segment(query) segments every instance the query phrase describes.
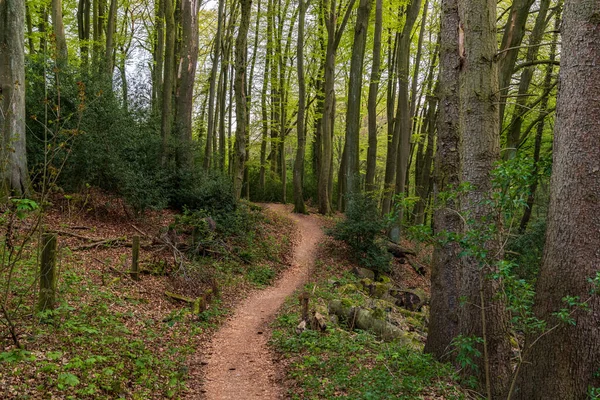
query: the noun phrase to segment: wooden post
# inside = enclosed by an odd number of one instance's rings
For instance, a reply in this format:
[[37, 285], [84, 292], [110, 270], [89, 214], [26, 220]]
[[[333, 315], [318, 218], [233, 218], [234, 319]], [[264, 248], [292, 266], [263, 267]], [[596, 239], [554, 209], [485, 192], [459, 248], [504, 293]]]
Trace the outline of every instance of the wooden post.
[[38, 311], [53, 310], [55, 301], [55, 269], [56, 257], [57, 239], [56, 235], [48, 233], [42, 234], [42, 240], [41, 244], [42, 248], [40, 268], [40, 289], [38, 299]]
[[130, 273], [133, 280], [138, 281], [139, 279], [139, 258], [140, 240], [140, 236], [133, 236], [132, 251], [132, 264]]
[[300, 304], [302, 309], [302, 317], [301, 315], [302, 320], [308, 322], [309, 306], [309, 302], [310, 296], [307, 292], [303, 292], [299, 297]]

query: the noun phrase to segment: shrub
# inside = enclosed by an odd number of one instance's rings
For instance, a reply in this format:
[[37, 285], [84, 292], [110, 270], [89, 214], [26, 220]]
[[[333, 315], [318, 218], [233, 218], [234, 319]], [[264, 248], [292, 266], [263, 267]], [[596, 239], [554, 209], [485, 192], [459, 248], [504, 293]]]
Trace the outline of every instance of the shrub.
[[351, 248], [354, 257], [358, 260], [359, 264], [374, 271], [377, 275], [383, 272], [389, 272], [390, 261], [391, 257], [380, 243], [380, 239], [383, 239], [383, 231], [386, 225], [378, 210], [376, 201], [365, 194], [360, 193], [348, 196], [346, 219], [338, 223], [328, 234], [339, 240], [346, 242]]

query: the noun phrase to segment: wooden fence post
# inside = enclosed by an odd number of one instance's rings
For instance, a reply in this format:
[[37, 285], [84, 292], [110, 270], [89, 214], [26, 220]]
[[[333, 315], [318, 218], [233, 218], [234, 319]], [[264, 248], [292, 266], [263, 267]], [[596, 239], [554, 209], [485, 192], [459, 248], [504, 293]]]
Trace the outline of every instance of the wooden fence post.
[[139, 258], [140, 240], [140, 236], [133, 236], [132, 251], [132, 262], [131, 269], [130, 273], [133, 280], [138, 281], [139, 279]]
[[42, 248], [40, 267], [40, 288], [37, 307], [38, 311], [53, 310], [55, 301], [55, 289], [56, 281], [55, 270], [56, 258], [57, 238], [55, 234], [45, 233], [42, 236], [41, 244]]

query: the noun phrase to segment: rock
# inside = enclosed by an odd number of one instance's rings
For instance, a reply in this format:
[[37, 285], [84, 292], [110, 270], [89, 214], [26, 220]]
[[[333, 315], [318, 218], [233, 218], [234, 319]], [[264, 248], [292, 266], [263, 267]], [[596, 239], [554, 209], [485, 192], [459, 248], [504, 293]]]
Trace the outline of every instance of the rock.
[[395, 288], [390, 291], [390, 295], [396, 299], [395, 304], [399, 307], [405, 308], [410, 311], [420, 311], [424, 305], [429, 304], [429, 296], [423, 291], [419, 289], [401, 289]]
[[373, 280], [375, 277], [375, 273], [371, 270], [364, 268], [358, 267], [354, 267], [353, 271], [356, 276], [360, 278], [367, 278]]
[[306, 321], [304, 320], [302, 320], [298, 325], [296, 328], [296, 333], [299, 334], [300, 334], [306, 330]]

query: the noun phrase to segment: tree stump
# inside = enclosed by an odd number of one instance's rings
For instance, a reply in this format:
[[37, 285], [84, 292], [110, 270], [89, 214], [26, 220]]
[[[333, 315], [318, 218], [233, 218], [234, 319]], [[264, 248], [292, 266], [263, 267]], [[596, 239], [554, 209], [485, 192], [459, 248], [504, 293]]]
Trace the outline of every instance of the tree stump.
[[42, 235], [41, 245], [42, 247], [40, 267], [40, 288], [37, 309], [38, 311], [53, 310], [55, 302], [55, 269], [56, 259], [57, 237], [53, 234], [46, 233]]

